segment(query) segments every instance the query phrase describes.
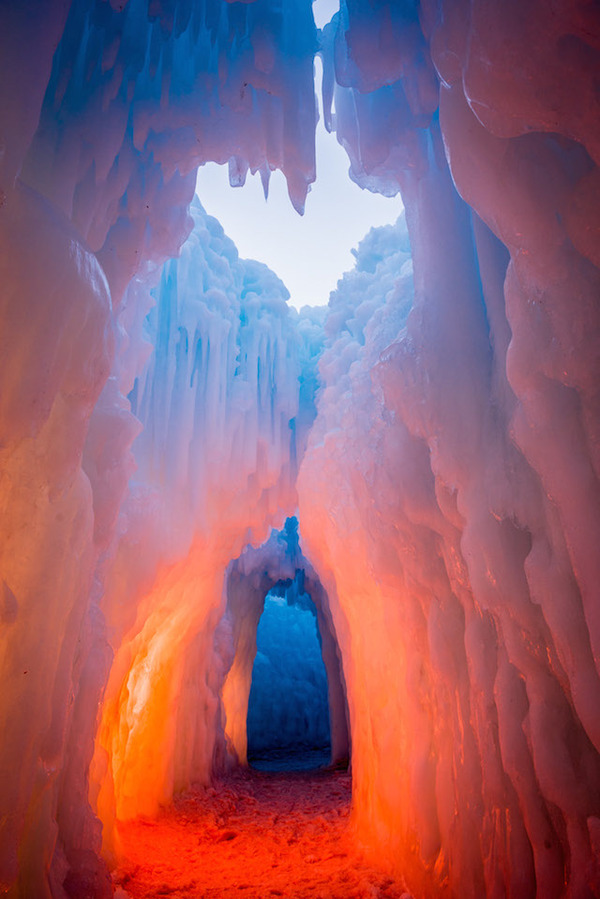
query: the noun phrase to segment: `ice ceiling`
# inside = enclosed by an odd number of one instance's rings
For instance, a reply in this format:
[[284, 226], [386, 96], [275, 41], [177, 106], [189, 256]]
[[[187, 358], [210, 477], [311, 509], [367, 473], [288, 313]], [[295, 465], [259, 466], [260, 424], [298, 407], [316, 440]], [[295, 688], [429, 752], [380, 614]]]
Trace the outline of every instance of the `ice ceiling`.
[[[230, 734], [247, 681], [233, 690], [243, 615], [223, 625], [235, 570], [252, 593], [252, 553], [264, 553], [262, 570], [282, 579], [280, 550], [268, 535], [299, 509], [303, 553], [320, 585], [345, 695], [351, 733], [355, 836], [421, 897], [591, 897], [600, 895], [600, 172], [600, 11], [591, 0], [343, 0], [339, 17], [317, 33], [308, 0], [57, 0], [42, 4], [4, 0], [0, 10], [0, 892], [25, 899], [112, 895], [106, 867], [120, 858], [114, 820], [154, 812], [176, 792], [230, 761], [238, 738]], [[314, 176], [314, 54], [323, 58], [326, 119], [349, 154], [352, 178], [366, 189], [403, 196], [407, 221], [368, 236], [322, 319], [289, 311], [282, 283], [260, 264], [242, 261], [215, 221], [191, 203], [198, 164], [228, 161], [233, 184], [250, 171], [284, 170], [292, 203], [301, 211]]]

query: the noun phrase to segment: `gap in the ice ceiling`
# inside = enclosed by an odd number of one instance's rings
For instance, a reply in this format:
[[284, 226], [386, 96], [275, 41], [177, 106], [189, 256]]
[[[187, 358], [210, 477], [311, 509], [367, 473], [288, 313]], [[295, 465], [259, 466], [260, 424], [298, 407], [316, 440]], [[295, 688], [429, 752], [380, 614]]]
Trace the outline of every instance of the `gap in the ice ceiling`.
[[[228, 166], [209, 162], [198, 169], [196, 192], [206, 211], [220, 222], [226, 234], [236, 244], [240, 257], [262, 261], [281, 279], [290, 293], [290, 304], [299, 310], [304, 306], [325, 306], [343, 273], [354, 269], [355, 261], [352, 251], [372, 228], [395, 223], [404, 208], [400, 196], [390, 198], [362, 189], [349, 178], [349, 158], [333, 133], [327, 133], [324, 124], [321, 94], [322, 67], [320, 58], [315, 56], [315, 90], [319, 111], [319, 119], [316, 130], [316, 179], [307, 196], [304, 215], [300, 216], [293, 208], [288, 195], [285, 177], [280, 171], [273, 171], [270, 178], [268, 198], [265, 202], [261, 174], [248, 175], [244, 185], [232, 188], [229, 182]], [[339, 0], [318, 0], [312, 6], [317, 27], [322, 28], [339, 9]]]
[[247, 717], [248, 759], [250, 766], [263, 771], [308, 770], [328, 765], [331, 757], [331, 742], [327, 675], [322, 656], [316, 609], [309, 594], [304, 592], [301, 576], [291, 581], [280, 581], [267, 595], [257, 631], [257, 651], [253, 667]]

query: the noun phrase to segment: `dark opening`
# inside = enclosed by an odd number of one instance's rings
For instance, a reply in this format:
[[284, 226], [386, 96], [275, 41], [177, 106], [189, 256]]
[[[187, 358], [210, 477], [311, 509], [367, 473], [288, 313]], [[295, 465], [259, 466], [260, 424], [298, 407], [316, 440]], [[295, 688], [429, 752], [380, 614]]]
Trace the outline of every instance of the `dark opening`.
[[251, 766], [260, 770], [307, 770], [330, 764], [331, 749], [327, 675], [322, 656], [316, 609], [309, 595], [304, 592], [301, 577], [297, 576], [294, 581], [280, 582], [267, 595], [257, 631], [257, 652], [253, 668], [247, 718], [248, 760]]

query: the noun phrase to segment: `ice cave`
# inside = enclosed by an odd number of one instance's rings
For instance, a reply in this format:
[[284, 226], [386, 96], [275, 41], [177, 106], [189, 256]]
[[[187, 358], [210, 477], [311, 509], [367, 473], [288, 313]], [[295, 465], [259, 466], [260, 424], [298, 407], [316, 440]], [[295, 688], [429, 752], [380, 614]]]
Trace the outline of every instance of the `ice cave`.
[[[428, 899], [586, 899], [600, 896], [600, 9], [595, 0], [341, 0], [330, 21], [317, 28], [310, 0], [0, 0], [0, 895], [17, 899], [138, 899], [143, 896]], [[326, 128], [346, 151], [349, 178], [364, 191], [402, 199], [406, 211], [395, 224], [367, 231], [332, 295], [296, 312], [283, 281], [261, 261], [246, 260], [194, 193], [198, 168], [208, 162], [228, 165], [231, 187], [282, 171], [293, 207], [302, 215], [316, 179], [315, 132], [319, 108]], [[306, 727], [330, 731], [330, 765], [286, 780], [248, 769], [248, 743], [281, 726], [261, 708], [248, 715], [259, 618], [270, 590], [313, 600], [328, 694], [305, 695]], [[296, 691], [281, 649], [273, 664], [281, 691]], [[283, 807], [294, 811], [284, 840], [274, 838]], [[315, 93], [315, 59], [324, 72], [320, 97]], [[298, 629], [295, 653], [309, 655]]]

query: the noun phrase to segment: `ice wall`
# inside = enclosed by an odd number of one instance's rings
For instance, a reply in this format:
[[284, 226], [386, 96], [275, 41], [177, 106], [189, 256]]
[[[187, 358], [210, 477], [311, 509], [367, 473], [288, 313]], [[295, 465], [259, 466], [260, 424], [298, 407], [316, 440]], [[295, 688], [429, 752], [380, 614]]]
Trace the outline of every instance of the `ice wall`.
[[[337, 330], [336, 307], [345, 303], [341, 287], [329, 316], [334, 326], [320, 370], [326, 383], [298, 486], [307, 549], [328, 591], [344, 656], [352, 726], [356, 825], [363, 839], [401, 868], [418, 895], [590, 896], [599, 894], [598, 596], [597, 555], [591, 545], [598, 537], [598, 232], [591, 206], [598, 174], [598, 129], [591, 96], [599, 69], [598, 12], [590, 6], [527, 4], [452, 3], [379, 4], [348, 0], [325, 36], [329, 80], [324, 89], [335, 92], [336, 115], [330, 122], [349, 151], [355, 181], [387, 194], [401, 187], [414, 258], [415, 302], [405, 325], [387, 347], [367, 337], [362, 354], [378, 351], [376, 364], [359, 361], [357, 339], [347, 360], [334, 348], [351, 342], [344, 324]], [[331, 424], [344, 422], [346, 444]], [[370, 632], [360, 629], [368, 607]], [[343, 377], [348, 390], [337, 395]]]
[[195, 201], [191, 208], [195, 226], [178, 259], [166, 264], [155, 292], [156, 304], [146, 319], [146, 338], [154, 349], [130, 392], [131, 407], [143, 428], [133, 447], [136, 468], [118, 525], [120, 535], [102, 603], [110, 640], [116, 651], [105, 698], [91, 778], [95, 804], [105, 827], [105, 844], [111, 849], [110, 820], [155, 813], [159, 805], [190, 782], [209, 782], [220, 725], [219, 696], [225, 664], [212, 647], [214, 629], [222, 614], [223, 580], [228, 563], [250, 542], [261, 543], [270, 525], [295, 503], [291, 422], [298, 411], [299, 375], [299, 343], [287, 305], [287, 291], [277, 277], [261, 263], [242, 260], [218, 223]]
[[[47, 870], [62, 818], [70, 834], [76, 829], [88, 851], [99, 848], [98, 828], [85, 818], [85, 783], [82, 793], [76, 757], [86, 740], [94, 739], [90, 726], [66, 752], [67, 733], [75, 725], [73, 699], [79, 685], [82, 695], [93, 681], [106, 677], [106, 660], [97, 654], [90, 624], [98, 615], [91, 577], [99, 550], [95, 542], [91, 484], [80, 467], [87, 424], [110, 369], [114, 337], [106, 279], [94, 256], [79, 240], [67, 221], [34, 193], [21, 185], [9, 195], [0, 220], [0, 317], [0, 375], [2, 386], [0, 405], [0, 571], [1, 670], [0, 713], [1, 752], [0, 809], [0, 883], [5, 890], [20, 876], [20, 895], [48, 896]], [[77, 770], [74, 778], [68, 777], [71, 765]]]
[[[153, 466], [164, 449], [164, 433], [148, 458], [148, 480], [126, 491], [135, 463], [129, 446], [141, 427], [126, 397], [145, 370], [151, 348], [142, 331], [158, 264], [177, 253], [193, 224], [188, 212], [199, 162], [229, 160], [232, 183], [241, 182], [247, 168], [260, 169], [266, 186], [271, 168], [284, 168], [294, 204], [300, 209], [314, 174], [314, 100], [312, 66], [316, 31], [306, 2], [273, 11], [268, 4], [104, 2], [78, 0], [39, 5], [8, 1], [0, 7], [0, 210], [2, 293], [2, 503], [3, 517], [1, 678], [9, 686], [0, 698], [3, 740], [0, 749], [0, 883], [3, 891], [20, 896], [111, 895], [111, 886], [99, 861], [100, 825], [88, 807], [88, 776], [99, 707], [115, 650], [111, 686], [127, 671], [119, 643], [144, 617], [135, 600], [152, 592], [161, 563], [186, 556], [194, 515], [186, 506], [181, 523], [164, 497], [176, 495], [176, 484], [161, 493]], [[100, 782], [109, 820], [113, 805], [108, 758], [96, 757], [93, 802]], [[261, 451], [261, 461], [251, 473], [250, 495], [259, 496], [274, 453]], [[240, 551], [252, 525], [245, 521], [227, 553], [217, 537], [216, 566]], [[264, 529], [263, 516], [273, 497], [258, 505], [255, 520]], [[152, 420], [158, 429], [169, 427], [158, 409]]]

